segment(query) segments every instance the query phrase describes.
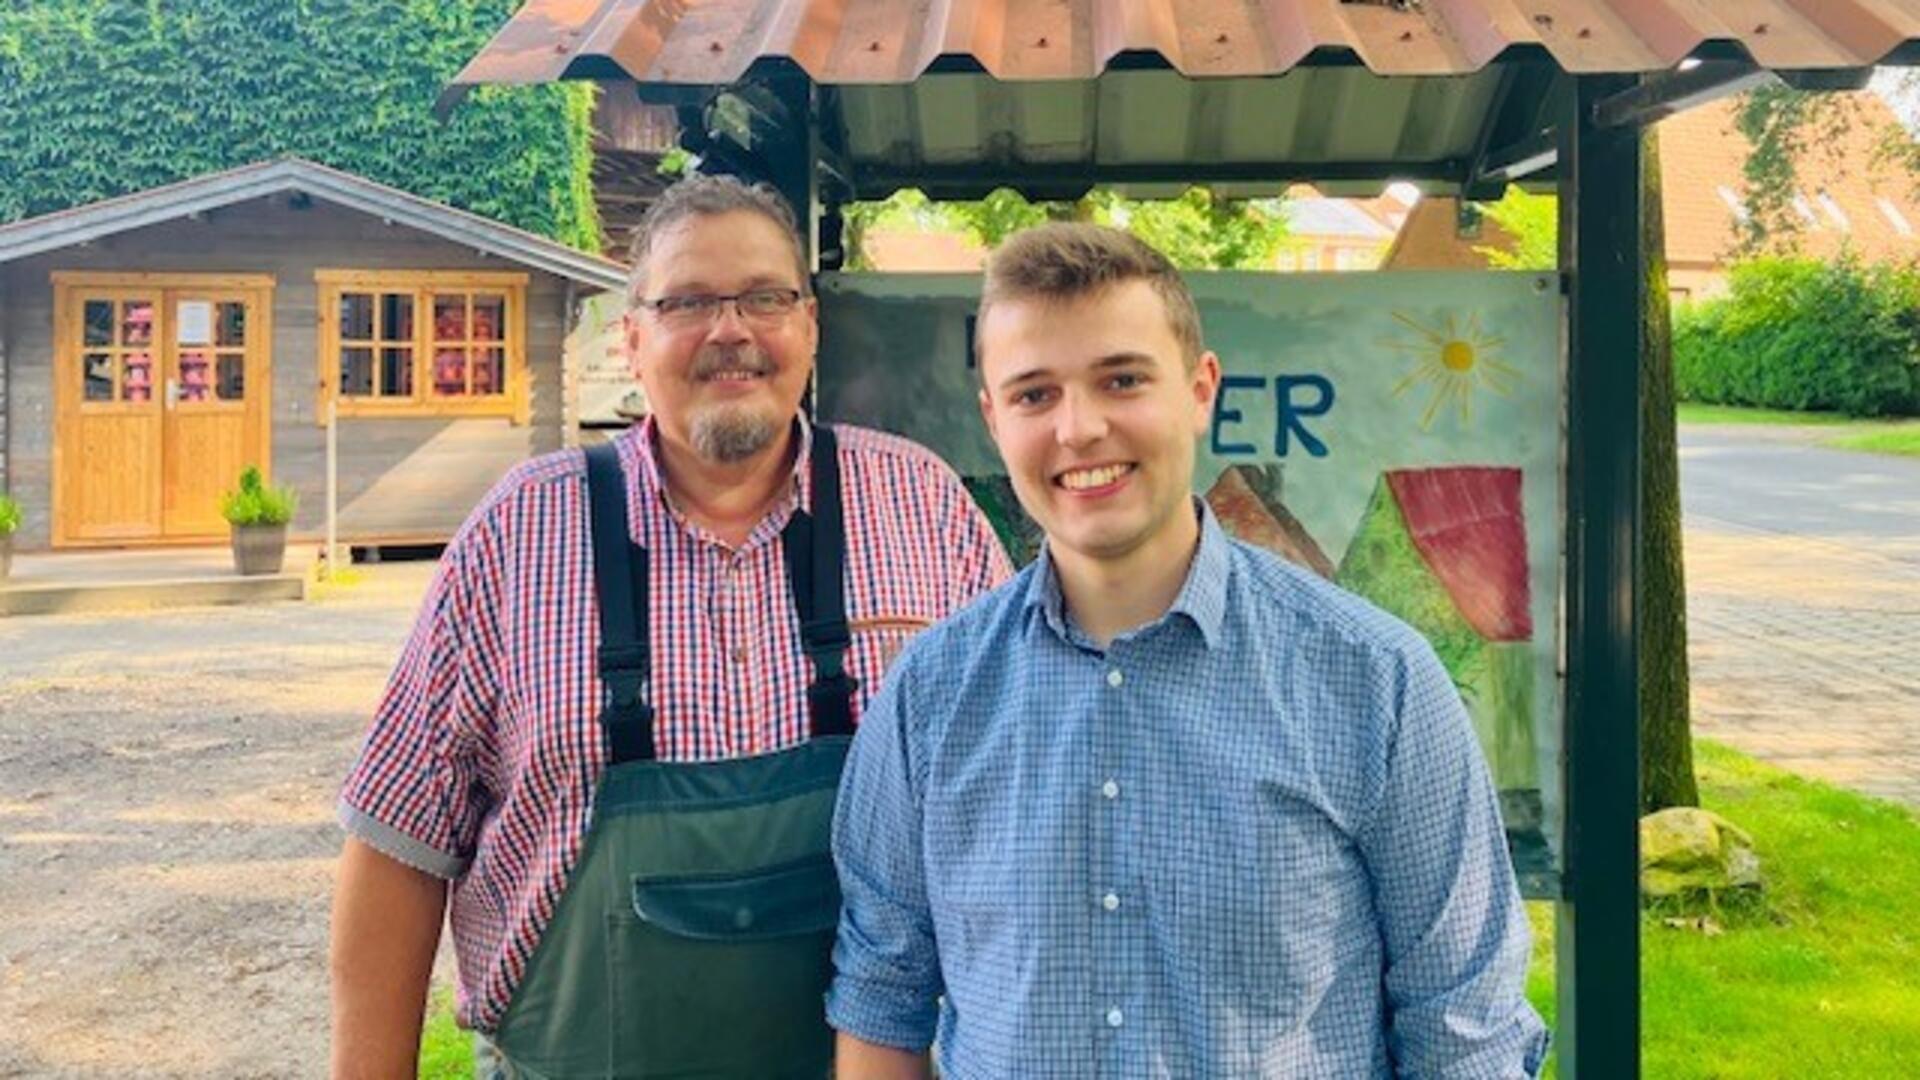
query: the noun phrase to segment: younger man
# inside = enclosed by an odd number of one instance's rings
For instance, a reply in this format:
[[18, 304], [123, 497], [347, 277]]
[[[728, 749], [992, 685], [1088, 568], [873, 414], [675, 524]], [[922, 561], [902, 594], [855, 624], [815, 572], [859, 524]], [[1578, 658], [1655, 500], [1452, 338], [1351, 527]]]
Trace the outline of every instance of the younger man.
[[833, 837], [845, 897], [828, 1018], [839, 1031], [841, 1080], [927, 1076], [926, 1048], [938, 1038], [943, 1077], [1518, 1077], [1536, 1075], [1546, 1046], [1543, 1026], [1522, 995], [1530, 940], [1488, 774], [1457, 693], [1430, 647], [1403, 623], [1280, 559], [1230, 539], [1191, 490], [1195, 440], [1208, 425], [1221, 367], [1202, 346], [1193, 298], [1168, 260], [1125, 232], [1061, 223], [1016, 235], [990, 261], [978, 320], [982, 411], [1023, 507], [1046, 531], [1044, 554], [1022, 574], [913, 643], [863, 720], [842, 784]]

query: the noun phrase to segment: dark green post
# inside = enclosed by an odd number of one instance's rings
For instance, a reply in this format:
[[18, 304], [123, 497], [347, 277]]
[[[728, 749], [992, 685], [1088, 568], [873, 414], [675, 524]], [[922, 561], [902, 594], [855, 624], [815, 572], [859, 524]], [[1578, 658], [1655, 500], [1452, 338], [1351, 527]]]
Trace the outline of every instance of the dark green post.
[[1631, 76], [1576, 76], [1570, 115], [1561, 118], [1559, 137], [1561, 263], [1568, 280], [1568, 439], [1566, 623], [1568, 660], [1564, 750], [1565, 818], [1563, 892], [1557, 919], [1558, 1034], [1561, 1075], [1579, 1080], [1631, 1080], [1639, 1076], [1638, 703], [1635, 626], [1639, 587], [1640, 481], [1641, 235], [1641, 132], [1633, 125], [1603, 129], [1595, 126], [1594, 103], [1636, 85]]

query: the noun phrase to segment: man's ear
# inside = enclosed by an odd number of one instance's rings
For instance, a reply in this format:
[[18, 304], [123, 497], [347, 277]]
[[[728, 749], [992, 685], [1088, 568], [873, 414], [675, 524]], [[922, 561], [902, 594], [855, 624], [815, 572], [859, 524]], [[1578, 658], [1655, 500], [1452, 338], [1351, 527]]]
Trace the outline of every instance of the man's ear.
[[1195, 431], [1203, 434], [1211, 424], [1215, 401], [1222, 378], [1221, 366], [1216, 353], [1206, 350], [1197, 361], [1189, 380], [1195, 404]]
[[996, 416], [993, 409], [992, 398], [984, 386], [977, 391], [978, 404], [984, 421], [988, 429], [991, 438], [997, 443]]
[[631, 376], [637, 380], [640, 375], [641, 339], [646, 330], [630, 308], [621, 317], [619, 338], [620, 346]]

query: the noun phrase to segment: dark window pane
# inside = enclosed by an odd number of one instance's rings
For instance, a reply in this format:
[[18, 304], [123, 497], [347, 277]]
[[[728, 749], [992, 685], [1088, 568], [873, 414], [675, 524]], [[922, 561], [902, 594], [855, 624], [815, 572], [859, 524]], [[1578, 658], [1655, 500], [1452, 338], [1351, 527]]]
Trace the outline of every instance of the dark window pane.
[[466, 373], [466, 351], [459, 348], [441, 348], [434, 353], [432, 373], [434, 394], [441, 396], [465, 396], [467, 392]]
[[505, 338], [506, 303], [504, 295], [480, 295], [474, 297], [472, 321], [474, 340], [501, 341]]
[[344, 293], [340, 295], [339, 312], [340, 328], [339, 333], [342, 340], [367, 341], [374, 339], [374, 307], [372, 294], [360, 293]]
[[381, 350], [380, 376], [380, 392], [381, 396], [411, 397], [413, 392], [412, 349], [388, 347]]
[[114, 396], [113, 356], [106, 353], [88, 353], [83, 357], [84, 399], [88, 401], [111, 402]]
[[413, 295], [388, 293], [381, 296], [381, 310], [380, 317], [383, 341], [406, 341], [414, 338]]
[[220, 353], [217, 360], [217, 378], [216, 393], [219, 400], [232, 401], [244, 400], [245, 382], [245, 359], [243, 353]]
[[123, 355], [123, 369], [121, 383], [121, 400], [131, 402], [145, 402], [152, 400], [153, 380], [153, 367], [151, 353], [130, 353]]
[[111, 301], [101, 300], [85, 301], [83, 319], [83, 345], [95, 347], [112, 345], [113, 341], [114, 306]]
[[221, 302], [216, 306], [215, 331], [215, 344], [222, 346], [240, 346], [246, 344], [246, 308], [243, 302]]
[[370, 348], [358, 347], [346, 347], [341, 350], [339, 393], [344, 396], [370, 396], [373, 392], [373, 352]]
[[472, 393], [476, 395], [496, 395], [504, 392], [504, 350], [497, 348], [487, 348], [475, 350], [472, 374]]

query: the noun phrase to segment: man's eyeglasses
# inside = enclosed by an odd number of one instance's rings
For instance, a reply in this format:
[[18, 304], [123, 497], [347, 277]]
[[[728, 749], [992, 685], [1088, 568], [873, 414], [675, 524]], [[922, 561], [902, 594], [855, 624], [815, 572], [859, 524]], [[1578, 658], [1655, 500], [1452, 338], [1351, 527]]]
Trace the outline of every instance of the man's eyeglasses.
[[789, 314], [798, 306], [804, 295], [800, 290], [785, 288], [759, 288], [732, 295], [704, 294], [671, 295], [652, 299], [640, 299], [636, 302], [666, 324], [683, 327], [711, 324], [718, 319], [724, 307], [731, 303], [744, 320], [766, 323], [774, 322]]

